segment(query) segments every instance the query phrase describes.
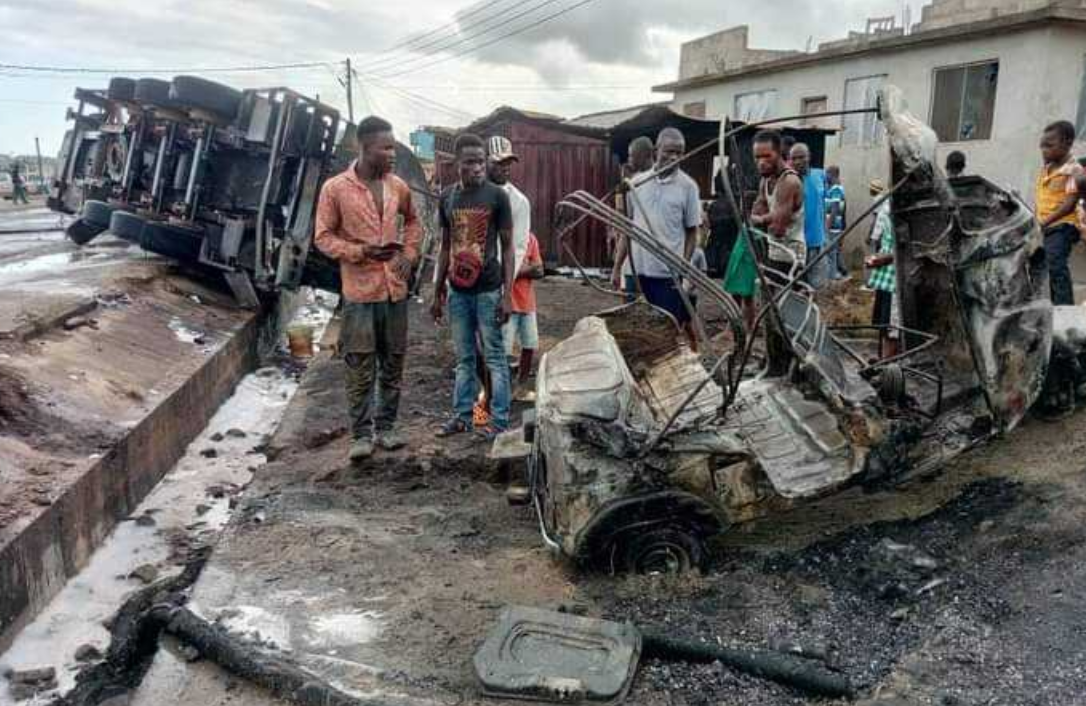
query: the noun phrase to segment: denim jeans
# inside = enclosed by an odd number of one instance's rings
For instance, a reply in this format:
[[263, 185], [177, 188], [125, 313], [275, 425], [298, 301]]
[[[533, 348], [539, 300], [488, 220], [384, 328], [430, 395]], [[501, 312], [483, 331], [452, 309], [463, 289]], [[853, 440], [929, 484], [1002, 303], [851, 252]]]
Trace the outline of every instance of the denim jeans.
[[497, 319], [502, 299], [501, 290], [468, 295], [450, 288], [448, 299], [448, 311], [457, 359], [456, 374], [453, 403], [456, 416], [470, 425], [472, 421], [472, 410], [478, 394], [478, 382], [476, 374], [476, 332], [482, 341], [484, 359], [491, 378], [492, 396], [490, 401], [492, 422], [498, 429], [507, 429], [509, 425], [511, 397], [510, 369], [506, 358], [503, 329]]
[[[849, 275], [848, 270], [844, 262], [843, 248], [839, 242], [833, 249], [833, 253], [827, 257], [827, 268], [832, 279], [840, 279]], [[828, 242], [837, 239], [841, 232], [830, 232], [828, 238]]]
[[1074, 244], [1079, 240], [1079, 233], [1077, 227], [1072, 224], [1063, 223], [1051, 227], [1044, 232], [1044, 244], [1047, 264], [1049, 272], [1052, 304], [1057, 305], [1074, 305], [1074, 298], [1073, 287], [1069, 264], [1069, 260]]

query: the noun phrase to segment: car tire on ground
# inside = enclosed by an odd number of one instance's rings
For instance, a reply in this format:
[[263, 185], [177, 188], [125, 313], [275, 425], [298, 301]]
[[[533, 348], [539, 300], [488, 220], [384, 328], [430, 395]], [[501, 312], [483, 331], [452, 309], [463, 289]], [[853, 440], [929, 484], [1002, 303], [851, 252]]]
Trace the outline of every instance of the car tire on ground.
[[159, 79], [144, 78], [136, 81], [133, 94], [135, 102], [146, 105], [165, 107], [171, 107], [170, 94], [170, 82]]
[[232, 120], [236, 117], [242, 98], [242, 93], [228, 86], [194, 76], [176, 76], [172, 82], [169, 95], [171, 102], [180, 107], [196, 109], [210, 113], [227, 120]]
[[89, 200], [84, 203], [81, 216], [83, 220], [90, 224], [98, 227], [102, 230], [109, 228], [112, 215], [114, 211], [114, 207], [104, 201]]
[[620, 537], [616, 544], [616, 567], [630, 574], [680, 574], [702, 568], [705, 560], [704, 548], [701, 539], [684, 528], [678, 527], [658, 527], [630, 532]]
[[137, 82], [133, 79], [124, 77], [114, 77], [110, 81], [107, 91], [107, 97], [112, 100], [121, 101], [134, 101]]
[[78, 245], [86, 245], [106, 229], [96, 225], [88, 223], [82, 218], [77, 218], [66, 226], [65, 231], [67, 238]]
[[152, 221], [146, 221], [141, 231], [139, 243], [142, 249], [184, 263], [194, 265], [198, 264], [202, 243], [202, 234], [195, 230]]
[[116, 210], [112, 215], [109, 226], [109, 229], [112, 234], [123, 239], [137, 244], [141, 242], [141, 234], [146, 221], [144, 218], [132, 213]]

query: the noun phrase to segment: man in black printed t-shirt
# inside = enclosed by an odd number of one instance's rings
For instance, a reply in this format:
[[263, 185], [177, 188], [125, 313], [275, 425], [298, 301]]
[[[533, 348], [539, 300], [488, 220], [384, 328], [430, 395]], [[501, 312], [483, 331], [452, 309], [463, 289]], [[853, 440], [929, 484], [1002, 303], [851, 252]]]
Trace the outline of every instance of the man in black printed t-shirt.
[[454, 405], [455, 416], [442, 426], [438, 436], [449, 436], [469, 431], [472, 427], [472, 411], [478, 391], [475, 363], [477, 334], [482, 341], [483, 353], [492, 384], [491, 422], [482, 429], [483, 436], [490, 441], [509, 427], [511, 389], [509, 368], [506, 356], [502, 328], [510, 316], [515, 254], [512, 232], [512, 215], [509, 198], [505, 191], [487, 180], [485, 143], [477, 135], [465, 134], [457, 139], [455, 148], [460, 181], [443, 194], [440, 207], [442, 239], [438, 261], [432, 314], [439, 323], [443, 318], [446, 299], [457, 359]]

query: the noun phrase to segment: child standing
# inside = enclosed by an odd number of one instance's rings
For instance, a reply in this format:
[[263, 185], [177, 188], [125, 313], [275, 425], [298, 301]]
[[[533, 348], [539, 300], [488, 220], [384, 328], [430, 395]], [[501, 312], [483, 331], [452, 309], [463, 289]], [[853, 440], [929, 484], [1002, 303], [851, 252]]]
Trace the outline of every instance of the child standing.
[[528, 248], [522, 265], [516, 276], [512, 290], [512, 314], [505, 328], [504, 335], [507, 355], [512, 358], [516, 344], [520, 345], [520, 353], [518, 366], [517, 389], [514, 399], [523, 402], [534, 401], [534, 393], [527, 385], [531, 375], [534, 357], [539, 345], [536, 296], [534, 288], [535, 281], [544, 278], [544, 267], [538, 241], [533, 234], [529, 234]]

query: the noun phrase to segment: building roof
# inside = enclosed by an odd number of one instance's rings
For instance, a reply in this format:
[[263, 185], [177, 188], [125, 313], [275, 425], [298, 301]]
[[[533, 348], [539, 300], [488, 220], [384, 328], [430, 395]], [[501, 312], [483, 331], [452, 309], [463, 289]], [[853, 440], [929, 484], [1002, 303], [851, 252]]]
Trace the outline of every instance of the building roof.
[[666, 106], [667, 102], [654, 102], [625, 108], [582, 115], [565, 121], [565, 124], [581, 127], [598, 129], [606, 131], [635, 117], [647, 109], [657, 107]]
[[672, 92], [708, 86], [743, 77], [782, 72], [819, 63], [846, 60], [855, 57], [921, 47], [926, 45], [959, 42], [966, 38], [1019, 31], [1033, 26], [1054, 23], [1086, 25], [1086, 10], [1052, 5], [1041, 9], [922, 31], [907, 35], [884, 37], [877, 35], [869, 41], [850, 42], [842, 46], [834, 44], [817, 52], [797, 54], [755, 65], [681, 80], [652, 87], [655, 92]]

